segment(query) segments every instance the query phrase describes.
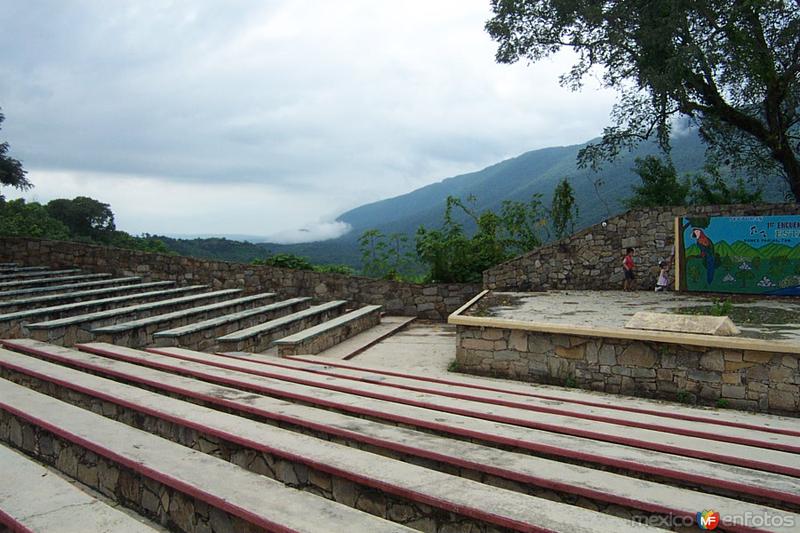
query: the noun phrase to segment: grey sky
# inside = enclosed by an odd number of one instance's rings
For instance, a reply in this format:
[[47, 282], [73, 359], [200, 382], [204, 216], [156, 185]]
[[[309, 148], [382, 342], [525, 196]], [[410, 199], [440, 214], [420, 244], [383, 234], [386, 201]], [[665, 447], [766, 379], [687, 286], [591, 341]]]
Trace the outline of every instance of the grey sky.
[[535, 66], [494, 64], [495, 46], [482, 28], [490, 13], [488, 0], [409, 0], [395, 3], [370, 0], [197, 0], [65, 1], [5, 0], [0, 7], [0, 103], [6, 118], [0, 138], [10, 141], [12, 155], [22, 160], [36, 188], [23, 196], [41, 201], [84, 194], [112, 204], [119, 228], [134, 233], [263, 235], [283, 239], [333, 236], [342, 229], [330, 222], [345, 209], [405, 192], [459, 173], [475, 170], [531, 149], [582, 142], [602, 132], [614, 96], [589, 84], [580, 94], [558, 87], [558, 78], [571, 64], [566, 54]]

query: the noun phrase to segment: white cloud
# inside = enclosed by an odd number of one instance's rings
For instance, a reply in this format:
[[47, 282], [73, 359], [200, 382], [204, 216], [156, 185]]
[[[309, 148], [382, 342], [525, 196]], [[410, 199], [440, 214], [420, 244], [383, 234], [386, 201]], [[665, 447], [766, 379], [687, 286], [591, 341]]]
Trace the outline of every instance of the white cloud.
[[[331, 221], [342, 210], [409, 190], [460, 172], [472, 171], [531, 149], [582, 142], [600, 133], [614, 98], [590, 83], [580, 94], [561, 88], [556, 80], [571, 64], [567, 53], [532, 66], [494, 64], [495, 45], [482, 28], [490, 13], [486, 0], [410, 0], [405, 2], [281, 0], [269, 2], [133, 1], [71, 3], [11, 0], [0, 13], [0, 47], [11, 52], [0, 55], [0, 103], [7, 117], [2, 133], [25, 164], [40, 196], [85, 194], [112, 204], [122, 229], [163, 233], [213, 233], [224, 225], [229, 233], [252, 234], [251, 225], [270, 226], [269, 234], [291, 235], [295, 230]], [[171, 191], [173, 210], [164, 208], [158, 191]], [[115, 190], [136, 184], [135, 202]]]

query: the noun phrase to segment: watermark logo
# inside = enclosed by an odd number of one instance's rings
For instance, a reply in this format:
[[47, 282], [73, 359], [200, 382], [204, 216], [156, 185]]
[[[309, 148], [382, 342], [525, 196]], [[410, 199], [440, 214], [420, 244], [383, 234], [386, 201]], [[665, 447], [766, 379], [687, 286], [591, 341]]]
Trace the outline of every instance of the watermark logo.
[[717, 528], [720, 524], [720, 514], [712, 510], [704, 510], [697, 513], [696, 518], [697, 523], [700, 528], [704, 530], [713, 530]]

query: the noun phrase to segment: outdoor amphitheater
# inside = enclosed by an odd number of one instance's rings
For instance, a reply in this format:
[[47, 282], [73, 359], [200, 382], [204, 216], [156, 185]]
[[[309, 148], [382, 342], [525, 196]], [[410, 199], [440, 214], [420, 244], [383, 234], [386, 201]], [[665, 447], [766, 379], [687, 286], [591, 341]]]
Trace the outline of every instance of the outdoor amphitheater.
[[[0, 239], [0, 531], [354, 532], [572, 532], [679, 531], [800, 532], [800, 301], [787, 293], [793, 278], [764, 295], [736, 262], [715, 274], [754, 288], [725, 308], [719, 293], [691, 290], [715, 262], [676, 258], [677, 291], [654, 293], [655, 265], [681, 242], [682, 217], [731, 218], [796, 216], [794, 204], [631, 211], [486, 271], [482, 284], [417, 284], [153, 254], [85, 244], [13, 237]], [[623, 294], [620, 261], [625, 247], [635, 247], [643, 270], [638, 291]]]

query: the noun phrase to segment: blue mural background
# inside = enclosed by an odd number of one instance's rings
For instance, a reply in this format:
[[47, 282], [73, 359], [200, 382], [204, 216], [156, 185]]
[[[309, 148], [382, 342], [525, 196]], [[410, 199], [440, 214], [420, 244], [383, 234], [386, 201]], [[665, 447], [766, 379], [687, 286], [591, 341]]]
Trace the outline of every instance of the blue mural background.
[[800, 295], [800, 215], [784, 216], [682, 218], [682, 234], [683, 250], [681, 267], [685, 277], [685, 288], [690, 291], [781, 295]]

